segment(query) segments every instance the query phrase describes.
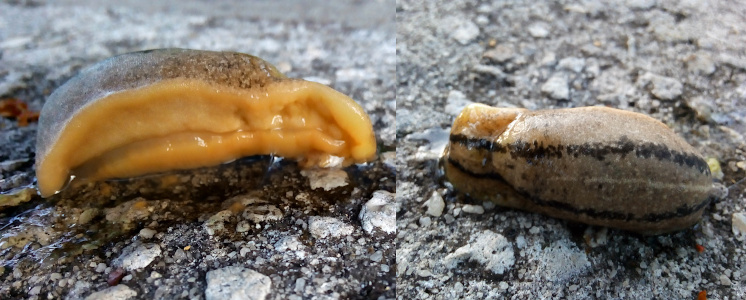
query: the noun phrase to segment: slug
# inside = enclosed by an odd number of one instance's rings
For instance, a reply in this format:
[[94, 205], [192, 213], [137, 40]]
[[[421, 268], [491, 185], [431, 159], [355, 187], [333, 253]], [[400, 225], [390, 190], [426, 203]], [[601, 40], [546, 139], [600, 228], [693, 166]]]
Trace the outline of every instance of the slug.
[[572, 221], [648, 234], [657, 234], [684, 229], [697, 223], [709, 201], [712, 182], [709, 166], [698, 152], [661, 122], [641, 114], [604, 107], [590, 107], [535, 111], [513, 108], [496, 108], [478, 104], [473, 104], [466, 107], [454, 121], [442, 161], [446, 179], [458, 190], [483, 201], [492, 201], [500, 205], [543, 214]]
[[40, 194], [45, 197], [55, 194], [72, 178], [95, 180], [131, 177], [177, 169], [187, 169], [220, 164], [245, 156], [271, 154], [300, 160], [304, 166], [327, 165], [342, 158], [345, 164], [367, 162], [376, 156], [376, 144], [371, 122], [361, 106], [350, 98], [322, 84], [286, 77], [270, 64], [259, 58], [242, 53], [203, 51], [183, 49], [160, 49], [124, 54], [107, 59], [85, 69], [54, 91], [43, 106], [39, 120], [36, 150], [36, 174]]

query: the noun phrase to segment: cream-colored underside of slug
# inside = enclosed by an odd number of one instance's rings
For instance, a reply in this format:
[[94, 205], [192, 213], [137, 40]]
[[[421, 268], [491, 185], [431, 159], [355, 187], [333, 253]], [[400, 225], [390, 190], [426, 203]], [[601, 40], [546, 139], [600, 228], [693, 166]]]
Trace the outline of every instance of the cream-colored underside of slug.
[[307, 164], [323, 164], [331, 156], [344, 157], [346, 163], [366, 161], [375, 155], [375, 140], [370, 122], [360, 106], [344, 95], [320, 84], [299, 80], [292, 80], [269, 84], [265, 88], [244, 90], [216, 85], [193, 79], [172, 79], [132, 90], [115, 93], [93, 102], [70, 119], [48, 152], [37, 166], [38, 185], [42, 195], [48, 196], [61, 189], [71, 175], [93, 180], [128, 177], [176, 169], [185, 169], [218, 164], [245, 156], [267, 154], [301, 159]]

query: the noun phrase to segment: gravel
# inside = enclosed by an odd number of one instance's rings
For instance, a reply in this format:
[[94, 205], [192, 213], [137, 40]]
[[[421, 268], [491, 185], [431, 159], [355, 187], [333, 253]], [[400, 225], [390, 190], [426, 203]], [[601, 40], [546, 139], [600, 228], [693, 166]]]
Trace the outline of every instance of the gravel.
[[[176, 3], [130, 0], [105, 3], [91, 0], [0, 2], [0, 99], [17, 98], [38, 112], [49, 94], [81, 69], [107, 57], [132, 51], [169, 47], [248, 52], [269, 61], [288, 76], [326, 84], [355, 99], [370, 116], [379, 146], [379, 157], [370, 163], [304, 171], [296, 162], [269, 156], [244, 158], [219, 166], [103, 182], [74, 182], [60, 194], [45, 200], [36, 195], [34, 169], [36, 122], [21, 127], [14, 118], [0, 117], [0, 266], [0, 298], [53, 299], [581, 299], [693, 299], [705, 293], [712, 299], [739, 299], [746, 295], [746, 106], [746, 5], [736, 1], [601, 0], [548, 2], [459, 0], [303, 1], [187, 1]], [[471, 103], [536, 110], [602, 105], [645, 114], [664, 123], [704, 155], [713, 172], [713, 200], [698, 224], [681, 232], [650, 236], [568, 222], [475, 200], [453, 189], [439, 167], [454, 118]]]
[[89, 0], [9, 1], [0, 3], [0, 100], [12, 97], [27, 103], [31, 111], [39, 111], [50, 93], [83, 68], [113, 55], [148, 49], [170, 47], [245, 52], [264, 58], [290, 77], [318, 81], [354, 98], [371, 117], [381, 156], [369, 163], [338, 167], [333, 171], [316, 170], [303, 173], [297, 162], [267, 156], [246, 158], [214, 167], [95, 183], [76, 182], [51, 199], [41, 199], [35, 192], [34, 166], [36, 122], [21, 128], [13, 118], [0, 117], [0, 225], [0, 299], [42, 299], [203, 299], [211, 297], [215, 281], [237, 278], [233, 285], [216, 289], [240, 299], [261, 289], [266, 299], [316, 299], [395, 298], [396, 280], [392, 266], [396, 265], [391, 202], [381, 207], [383, 215], [365, 214], [375, 230], [365, 230], [359, 215], [368, 200], [395, 193], [396, 30], [392, 0], [353, 3], [346, 1], [305, 1], [302, 6], [294, 1], [195, 1], [163, 2], [128, 0], [106, 3]]
[[[694, 299], [704, 290], [710, 299], [737, 299], [746, 294], [746, 253], [740, 227], [745, 210], [746, 172], [736, 164], [746, 159], [746, 147], [743, 136], [746, 131], [746, 93], [746, 60], [743, 55], [746, 42], [746, 6], [736, 1], [562, 1], [558, 2], [461, 0], [440, 2], [400, 0], [397, 5], [397, 188], [397, 299], [652, 299]], [[715, 182], [717, 190], [728, 190], [708, 207], [701, 222], [689, 230], [658, 236], [643, 236], [619, 230], [591, 227], [485, 203], [454, 191], [439, 170], [439, 156], [431, 153], [441, 145], [434, 132], [443, 132], [446, 138], [460, 107], [471, 102], [503, 107], [520, 107], [532, 110], [590, 106], [608, 106], [645, 114], [663, 122], [723, 171]], [[457, 24], [474, 23], [478, 28], [476, 37], [456, 39], [460, 34]]]
[[210, 300], [218, 300], [222, 299], [237, 300], [243, 299], [252, 300], [264, 300], [271, 290], [271, 279], [267, 276], [250, 269], [234, 266], [209, 271], [206, 276], [207, 280], [207, 288], [205, 292], [205, 299]]

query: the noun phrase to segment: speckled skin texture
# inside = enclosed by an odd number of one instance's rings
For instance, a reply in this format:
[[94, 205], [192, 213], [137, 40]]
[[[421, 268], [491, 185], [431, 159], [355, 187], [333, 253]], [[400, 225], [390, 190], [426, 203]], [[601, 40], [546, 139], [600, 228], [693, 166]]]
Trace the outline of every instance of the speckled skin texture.
[[[253, 88], [262, 87], [271, 82], [285, 78], [275, 67], [260, 58], [242, 53], [230, 52], [202, 51], [183, 49], [158, 49], [124, 54], [112, 57], [83, 70], [75, 77], [55, 91], [42, 109], [39, 124], [39, 130], [37, 138], [37, 159], [46, 155], [66, 124], [74, 117], [75, 112], [105, 95], [139, 87], [166, 79], [179, 78], [201, 79], [207, 82], [220, 84], [238, 88]], [[54, 101], [61, 98], [67, 101]]]
[[688, 228], [699, 220], [707, 203], [711, 187], [710, 170], [701, 155], [663, 124], [645, 115], [603, 107], [593, 107], [537, 111], [495, 108], [482, 105], [470, 105], [455, 120], [444, 158], [446, 177], [456, 188], [478, 199], [492, 200], [501, 205], [537, 212], [556, 217], [589, 224], [612, 227], [649, 234], [655, 234]]

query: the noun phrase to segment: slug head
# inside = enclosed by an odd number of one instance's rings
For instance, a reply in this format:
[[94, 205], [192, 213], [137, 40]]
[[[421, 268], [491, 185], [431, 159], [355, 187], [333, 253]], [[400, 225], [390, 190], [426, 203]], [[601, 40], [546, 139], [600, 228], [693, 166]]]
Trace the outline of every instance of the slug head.
[[477, 137], [483, 139], [493, 141], [500, 137], [519, 116], [528, 110], [521, 108], [498, 108], [480, 104], [472, 104], [464, 108], [454, 122], [451, 131], [451, 135], [463, 135], [469, 138]]

